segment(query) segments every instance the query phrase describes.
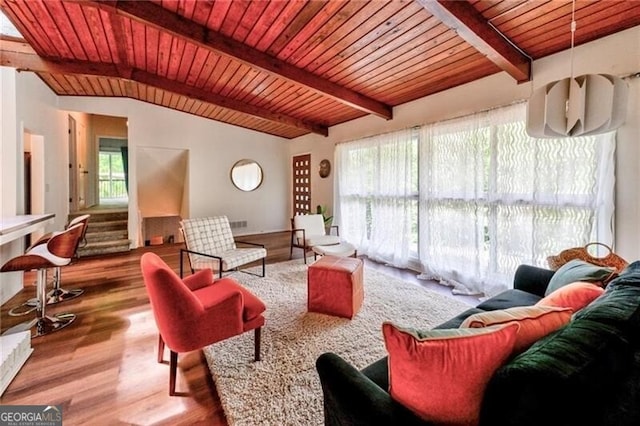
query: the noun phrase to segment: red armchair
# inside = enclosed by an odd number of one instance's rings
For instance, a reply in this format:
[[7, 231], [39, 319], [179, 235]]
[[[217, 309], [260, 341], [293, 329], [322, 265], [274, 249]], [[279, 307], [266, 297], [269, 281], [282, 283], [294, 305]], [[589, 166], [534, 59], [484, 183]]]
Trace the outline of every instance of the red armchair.
[[147, 252], [141, 258], [141, 270], [159, 333], [158, 362], [162, 362], [165, 343], [170, 351], [170, 396], [175, 395], [175, 384], [178, 353], [192, 351], [250, 330], [255, 330], [254, 361], [260, 361], [260, 331], [266, 320], [262, 314], [266, 308], [263, 302], [234, 280], [227, 277], [214, 281], [211, 269], [204, 269], [182, 280], [157, 254]]

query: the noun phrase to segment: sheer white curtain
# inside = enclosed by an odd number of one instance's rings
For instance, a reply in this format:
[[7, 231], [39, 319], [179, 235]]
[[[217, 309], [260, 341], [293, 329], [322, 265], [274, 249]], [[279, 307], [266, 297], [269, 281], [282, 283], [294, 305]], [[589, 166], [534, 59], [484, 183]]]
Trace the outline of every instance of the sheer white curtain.
[[536, 139], [528, 137], [525, 131], [526, 104], [520, 104], [462, 118], [422, 127], [420, 151], [420, 190], [419, 231], [420, 261], [426, 278], [434, 278], [454, 287], [454, 292], [491, 296], [507, 288], [511, 283], [515, 269], [522, 263], [546, 266], [546, 257], [563, 249], [582, 245], [594, 240], [612, 244], [612, 233], [615, 133], [576, 138]]
[[417, 251], [418, 158], [418, 129], [408, 129], [401, 131], [337, 145], [335, 153], [336, 176], [335, 183], [335, 221], [340, 224], [340, 233], [341, 237], [357, 246], [359, 254], [364, 254], [373, 259], [400, 267], [407, 267], [411, 250]]

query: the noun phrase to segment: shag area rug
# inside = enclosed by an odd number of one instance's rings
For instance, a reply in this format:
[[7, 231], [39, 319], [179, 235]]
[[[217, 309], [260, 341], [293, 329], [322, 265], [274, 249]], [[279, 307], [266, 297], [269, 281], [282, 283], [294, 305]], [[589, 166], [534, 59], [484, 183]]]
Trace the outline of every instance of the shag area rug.
[[205, 348], [204, 353], [214, 379], [229, 425], [299, 425], [310, 426], [323, 424], [322, 390], [315, 366], [316, 358], [324, 352], [335, 352], [360, 369], [386, 355], [381, 329], [383, 321], [391, 321], [400, 326], [430, 329], [468, 308], [466, 304], [365, 267], [364, 272], [364, 304], [353, 320], [307, 312], [307, 266], [300, 260], [267, 265], [266, 277], [262, 278], [239, 272], [231, 275], [266, 303], [266, 323], [262, 331], [261, 361], [253, 362], [253, 332], [248, 332]]

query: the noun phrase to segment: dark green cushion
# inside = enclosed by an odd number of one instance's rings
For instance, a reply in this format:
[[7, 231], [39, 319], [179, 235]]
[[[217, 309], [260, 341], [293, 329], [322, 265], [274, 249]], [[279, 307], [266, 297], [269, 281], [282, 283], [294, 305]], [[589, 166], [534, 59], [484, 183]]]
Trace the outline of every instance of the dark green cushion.
[[594, 265], [581, 260], [573, 260], [568, 262], [557, 270], [551, 279], [545, 292], [545, 296], [565, 285], [578, 281], [594, 282], [599, 281], [603, 281], [610, 277], [615, 269]]

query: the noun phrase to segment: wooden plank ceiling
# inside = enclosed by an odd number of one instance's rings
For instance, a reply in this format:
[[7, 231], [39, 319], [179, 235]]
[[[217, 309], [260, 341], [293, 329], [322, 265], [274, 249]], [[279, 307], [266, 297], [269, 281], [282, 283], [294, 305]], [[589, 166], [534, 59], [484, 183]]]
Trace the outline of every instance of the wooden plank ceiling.
[[[394, 106], [499, 72], [506, 72], [520, 83], [530, 79], [530, 61], [569, 48], [572, 1], [476, 0], [463, 1], [433, 0], [354, 1], [302, 0], [233, 0], [199, 1], [185, 0], [119, 1], [0, 0], [0, 8], [25, 38], [2, 37], [1, 64], [36, 73], [57, 95], [127, 97], [285, 138], [293, 138], [310, 133], [327, 134], [329, 127], [372, 113], [382, 120], [392, 119]], [[574, 7], [577, 24], [576, 45], [640, 24], [640, 1], [577, 0]]]

